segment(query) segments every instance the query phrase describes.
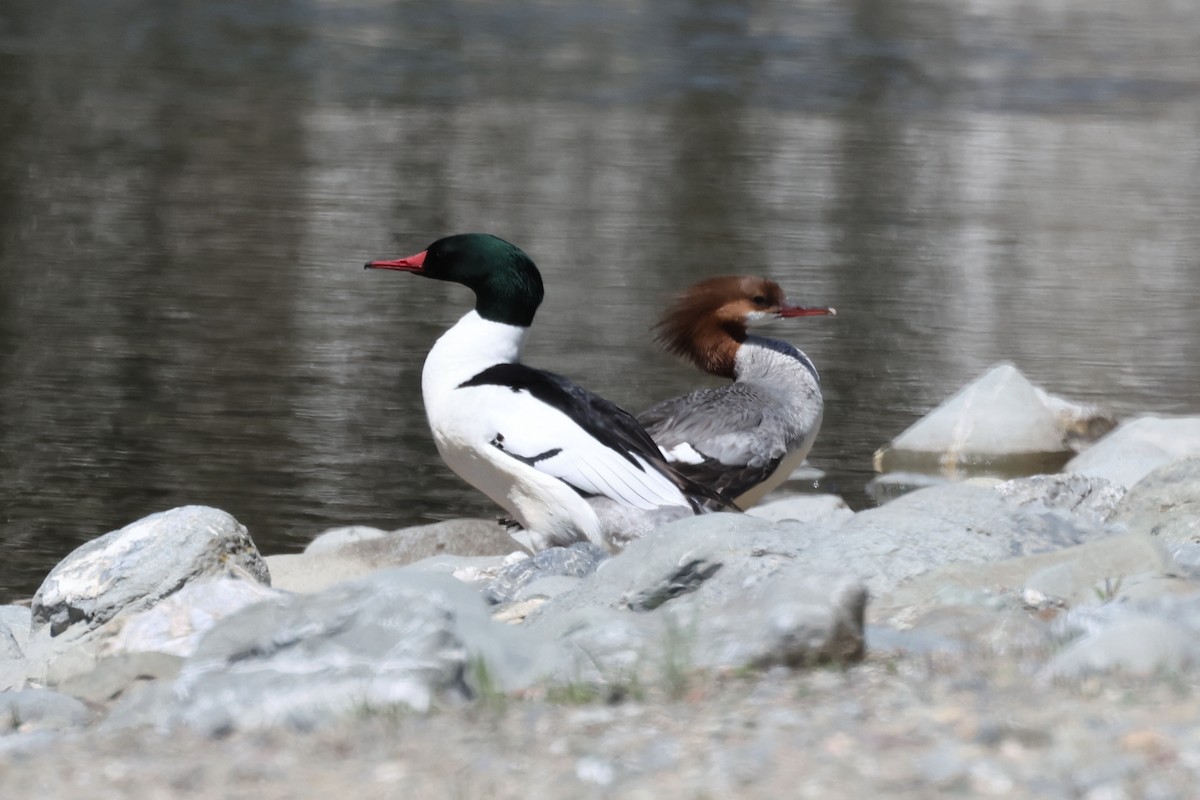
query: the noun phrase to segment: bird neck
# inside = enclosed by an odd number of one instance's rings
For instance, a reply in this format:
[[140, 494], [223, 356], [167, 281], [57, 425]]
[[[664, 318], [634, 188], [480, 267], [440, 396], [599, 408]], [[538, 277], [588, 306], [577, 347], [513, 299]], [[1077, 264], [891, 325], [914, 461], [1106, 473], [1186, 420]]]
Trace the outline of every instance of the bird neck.
[[472, 309], [439, 338], [427, 356], [423, 370], [423, 384], [433, 384], [453, 388], [470, 379], [488, 367], [503, 363], [519, 363], [528, 327], [487, 320]]

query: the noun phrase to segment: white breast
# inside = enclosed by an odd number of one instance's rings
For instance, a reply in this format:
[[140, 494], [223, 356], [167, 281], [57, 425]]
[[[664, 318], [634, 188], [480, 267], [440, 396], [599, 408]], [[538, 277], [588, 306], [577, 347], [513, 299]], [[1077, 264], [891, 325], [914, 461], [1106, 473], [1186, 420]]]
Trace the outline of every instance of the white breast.
[[472, 310], [438, 339], [426, 359], [422, 374], [422, 390], [428, 420], [438, 451], [449, 468], [510, 513], [530, 534], [528, 543], [534, 550], [586, 539], [601, 545], [599, 524], [595, 514], [581, 496], [564, 483], [505, 454], [493, 444], [498, 432], [496, 409], [506, 408], [504, 424], [511, 426], [538, 425], [538, 411], [557, 411], [513, 407], [513, 391], [493, 385], [458, 387], [496, 363], [518, 363], [527, 328], [485, 320]]

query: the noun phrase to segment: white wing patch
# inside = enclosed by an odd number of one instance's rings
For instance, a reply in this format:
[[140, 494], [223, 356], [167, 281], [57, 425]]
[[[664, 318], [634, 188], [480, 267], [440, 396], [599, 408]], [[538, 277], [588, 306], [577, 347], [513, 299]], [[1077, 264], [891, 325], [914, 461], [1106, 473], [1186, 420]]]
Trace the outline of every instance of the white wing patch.
[[486, 385], [461, 388], [457, 393], [465, 400], [471, 395], [470, 401], [462, 404], [477, 411], [476, 421], [485, 440], [477, 444], [499, 449], [532, 468], [557, 478], [588, 494], [606, 496], [620, 503], [646, 510], [667, 506], [689, 506], [687, 499], [670, 479], [635, 455], [636, 465], [620, 453], [598, 441], [564, 413], [534, 398], [526, 391], [515, 392], [505, 387]]
[[700, 464], [705, 462], [705, 457], [701, 454], [688, 442], [683, 442], [670, 449], [660, 448], [664, 454], [668, 461], [676, 463], [693, 464]]

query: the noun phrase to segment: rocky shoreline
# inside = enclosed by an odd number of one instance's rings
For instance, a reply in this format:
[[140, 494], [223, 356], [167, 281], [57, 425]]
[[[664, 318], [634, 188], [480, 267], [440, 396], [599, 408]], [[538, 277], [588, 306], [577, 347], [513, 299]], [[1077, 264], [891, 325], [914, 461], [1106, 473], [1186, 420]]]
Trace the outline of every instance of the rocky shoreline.
[[[323, 796], [340, 790], [379, 798], [421, 792], [437, 796], [863, 796], [869, 793], [919, 797], [938, 791], [1012, 796], [1193, 797], [1200, 761], [1196, 668], [1200, 660], [1200, 417], [1128, 420], [1050, 475], [937, 483], [857, 514], [832, 495], [785, 494], [745, 514], [710, 514], [669, 523], [612, 555], [589, 544], [518, 554], [502, 527], [488, 520], [458, 520], [391, 532], [359, 527], [326, 532], [300, 554], [261, 556], [244, 526], [219, 509], [191, 506], [155, 514], [82, 546], [53, 569], [29, 605], [0, 606], [0, 797]], [[981, 402], [954, 403], [956, 460], [973, 447], [964, 420]], [[1052, 397], [1055, 420], [1079, 420]]]

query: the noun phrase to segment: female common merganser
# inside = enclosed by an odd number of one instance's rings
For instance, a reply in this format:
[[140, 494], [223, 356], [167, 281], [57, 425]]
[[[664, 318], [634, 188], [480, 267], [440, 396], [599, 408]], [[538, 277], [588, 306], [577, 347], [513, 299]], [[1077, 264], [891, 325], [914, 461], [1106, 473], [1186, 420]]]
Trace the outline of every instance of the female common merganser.
[[438, 339], [425, 360], [422, 375], [422, 392], [428, 419], [440, 456], [453, 471], [508, 511], [526, 531], [513, 537], [535, 551], [584, 539], [604, 547], [599, 521], [584, 497], [605, 496], [622, 505], [648, 510], [674, 506], [700, 513], [702, 500], [721, 505], [721, 497], [672, 470], [652, 440], [631, 414], [563, 377], [520, 364], [522, 345], [544, 293], [541, 277], [532, 260], [518, 247], [489, 234], [461, 234], [438, 240], [416, 255], [390, 261], [372, 261], [365, 267], [405, 271], [436, 279], [461, 283], [475, 292], [476, 306]]
[[658, 322], [659, 339], [671, 353], [684, 357], [704, 372], [734, 380], [732, 384], [697, 391], [658, 403], [637, 417], [675, 467], [685, 475], [733, 500], [740, 509], [748, 508], [781, 483], [802, 463], [812, 446], [822, 420], [823, 402], [818, 373], [810, 358], [787, 342], [747, 334], [748, 323], [776, 318], [836, 314], [835, 308], [789, 306], [778, 283], [758, 277], [726, 276], [703, 281], [689, 288]]

